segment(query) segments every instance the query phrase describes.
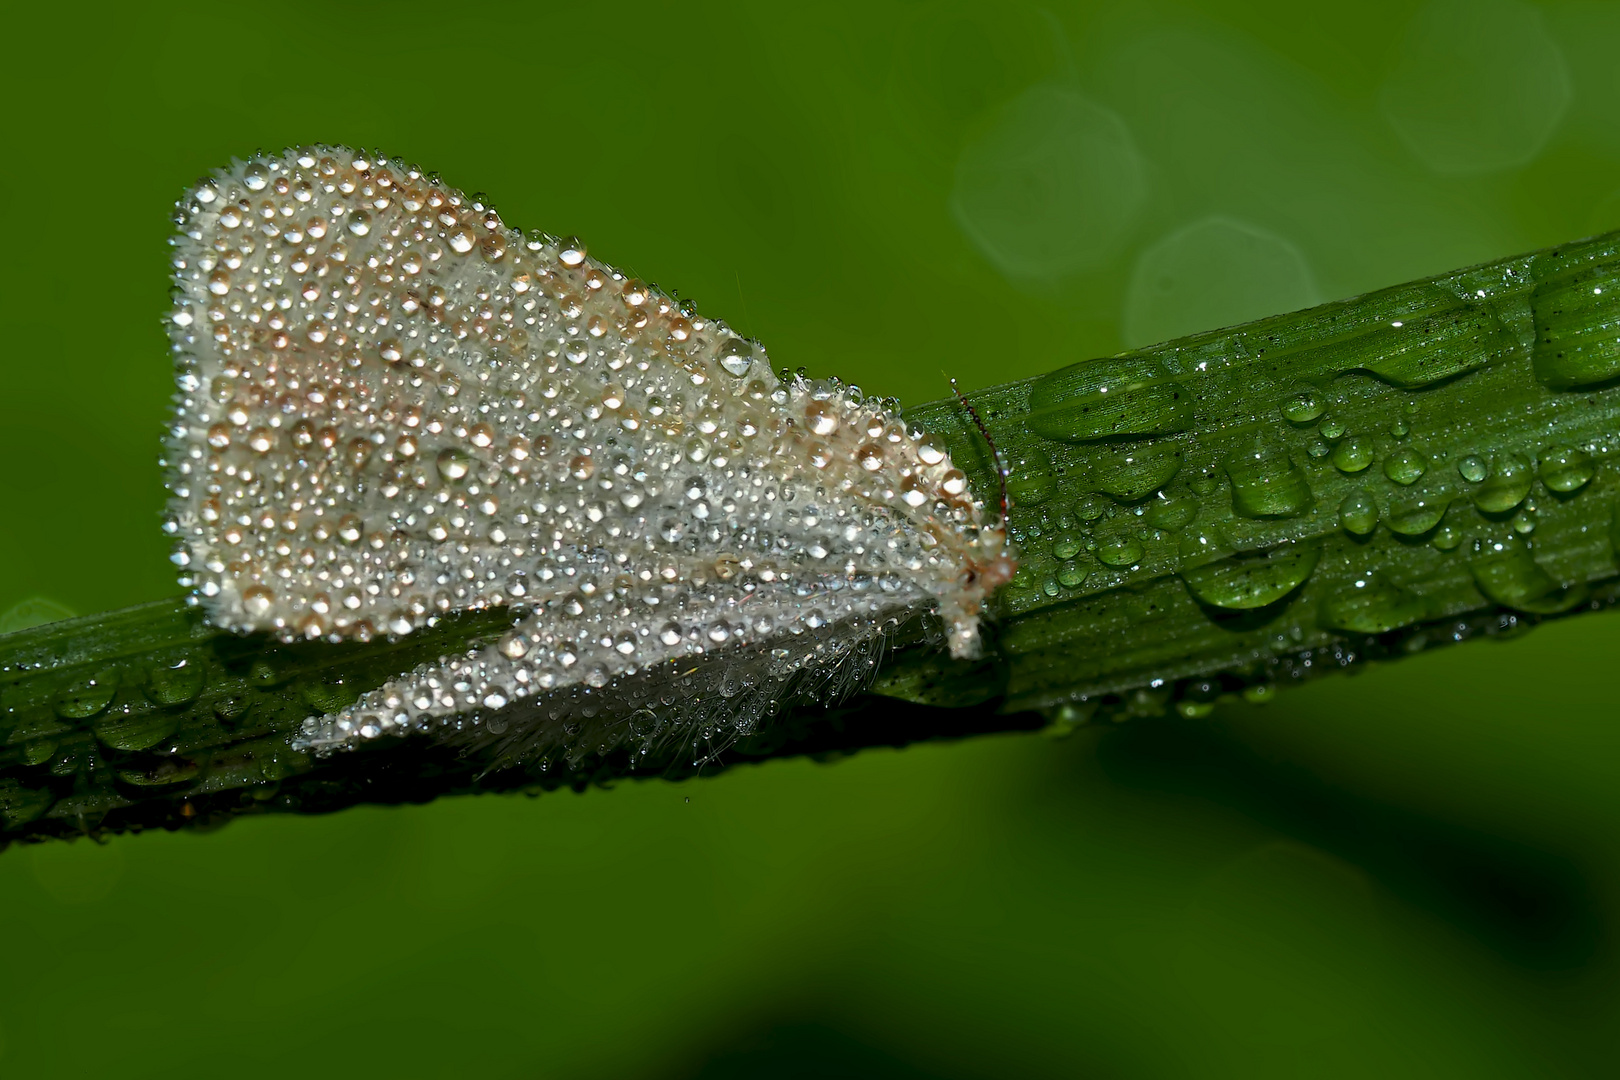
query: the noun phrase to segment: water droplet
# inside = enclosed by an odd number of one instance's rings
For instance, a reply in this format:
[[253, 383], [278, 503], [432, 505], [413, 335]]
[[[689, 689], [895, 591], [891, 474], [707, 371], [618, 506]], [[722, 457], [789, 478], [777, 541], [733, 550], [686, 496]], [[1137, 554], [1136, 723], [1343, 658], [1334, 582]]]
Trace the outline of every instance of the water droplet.
[[1453, 551], [1462, 543], [1463, 535], [1460, 530], [1448, 524], [1442, 524], [1435, 532], [1430, 541], [1435, 548], [1442, 551]]
[[587, 251], [584, 244], [577, 237], [567, 237], [560, 242], [558, 258], [561, 263], [572, 268], [581, 266], [587, 258]]
[[1479, 590], [1493, 602], [1521, 611], [1538, 614], [1559, 614], [1585, 602], [1590, 590], [1582, 583], [1562, 586], [1535, 559], [1527, 542], [1511, 535], [1482, 545], [1479, 553], [1468, 564]]
[[[1187, 530], [1181, 538], [1178, 548], [1182, 568], [1201, 566], [1215, 558], [1230, 554], [1231, 545], [1214, 529], [1201, 527]], [[1620, 519], [1620, 511], [1617, 511], [1617, 519]]]
[[1339, 439], [1345, 434], [1345, 428], [1342, 422], [1332, 416], [1325, 416], [1318, 425], [1318, 431], [1322, 438], [1331, 442]]
[[1316, 545], [1280, 545], [1260, 555], [1246, 555], [1227, 558], [1182, 571], [1181, 577], [1194, 597], [1204, 604], [1224, 609], [1251, 610], [1275, 603], [1294, 591], [1308, 578], [1317, 565], [1320, 553]]
[[1182, 466], [1183, 456], [1178, 447], [1162, 442], [1131, 444], [1105, 444], [1092, 458], [1092, 481], [1100, 491], [1124, 502], [1136, 502], [1158, 490], [1174, 478]]
[[1435, 527], [1441, 520], [1450, 504], [1451, 495], [1441, 486], [1435, 485], [1416, 490], [1402, 491], [1391, 498], [1386, 523], [1391, 531], [1406, 536], [1418, 536]]
[[1384, 463], [1384, 474], [1392, 481], [1403, 486], [1413, 484], [1426, 473], [1428, 465], [1427, 455], [1412, 447], [1400, 447], [1391, 453]]
[[1489, 471], [1486, 461], [1479, 456], [1470, 454], [1459, 459], [1457, 466], [1459, 474], [1467, 481], [1471, 483], [1478, 483], [1484, 480]]
[[201, 771], [200, 767], [196, 762], [187, 760], [179, 761], [166, 760], [147, 770], [129, 769], [119, 769], [119, 778], [125, 782], [137, 787], [159, 787], [172, 784], [185, 783], [195, 779]]
[[1148, 524], [1159, 529], [1172, 532], [1182, 529], [1194, 518], [1198, 509], [1197, 499], [1186, 489], [1177, 484], [1176, 488], [1159, 492], [1144, 505], [1143, 520]]
[[1056, 441], [1085, 442], [1127, 436], [1170, 434], [1186, 430], [1192, 423], [1192, 399], [1185, 387], [1171, 377], [1155, 359], [1147, 356], [1129, 356], [1085, 361], [1043, 376], [1031, 389], [1026, 423], [1033, 432]]
[[1356, 357], [1373, 357], [1356, 365], [1398, 387], [1412, 389], [1426, 387], [1490, 364], [1518, 350], [1518, 342], [1488, 306], [1463, 304], [1445, 293], [1440, 310], [1408, 316], [1354, 341]]
[[188, 656], [155, 665], [148, 670], [144, 694], [155, 704], [162, 706], [176, 706], [191, 702], [200, 694], [205, 680], [206, 670], [203, 662], [197, 657]]
[[89, 676], [74, 681], [64, 688], [52, 702], [53, 710], [58, 716], [68, 719], [85, 719], [96, 716], [107, 709], [117, 691], [120, 681], [119, 668], [107, 667]]
[[825, 400], [812, 400], [804, 407], [806, 425], [813, 434], [820, 436], [830, 436], [838, 430], [841, 422], [840, 410], [838, 406]]
[[1535, 321], [1534, 371], [1543, 384], [1558, 391], [1601, 385], [1620, 376], [1620, 254], [1612, 237], [1560, 248], [1537, 258], [1532, 271], [1538, 283], [1530, 299]]
[[1312, 504], [1313, 497], [1303, 470], [1295, 466], [1285, 450], [1257, 439], [1231, 456], [1226, 463], [1226, 470], [1232, 486], [1234, 512], [1245, 517], [1286, 517], [1300, 514]]
[[948, 455], [945, 441], [935, 434], [926, 435], [918, 444], [918, 456], [923, 464], [931, 466], [941, 464]]
[[1590, 455], [1580, 449], [1559, 444], [1548, 448], [1542, 453], [1539, 470], [1540, 477], [1549, 490], [1562, 494], [1577, 491], [1591, 481], [1596, 471]]
[[1066, 534], [1053, 541], [1053, 556], [1060, 560], [1066, 560], [1074, 558], [1084, 548], [1079, 536]]
[[1517, 507], [1529, 494], [1534, 474], [1529, 461], [1523, 455], [1512, 452], [1502, 452], [1492, 457], [1487, 475], [1471, 493], [1476, 507], [1487, 513], [1504, 513]]
[[1037, 446], [1026, 446], [1012, 459], [1007, 480], [1007, 489], [1009, 497], [1015, 505], [1026, 507], [1041, 505], [1049, 500], [1057, 491], [1057, 482], [1051, 457]]
[[1100, 544], [1095, 553], [1098, 559], [1106, 565], [1114, 567], [1121, 567], [1134, 565], [1142, 559], [1145, 553], [1144, 545], [1132, 536], [1110, 540]]
[[1298, 389], [1285, 398], [1280, 406], [1280, 413], [1292, 423], [1305, 424], [1317, 420], [1326, 409], [1326, 396], [1315, 387], [1306, 386]]
[[[0, 781], [0, 818], [8, 829], [16, 829], [45, 813], [56, 801], [56, 794], [48, 787], [31, 787], [16, 779], [8, 778]], [[35, 747], [42, 744], [30, 744], [24, 747], [25, 758]], [[39, 761], [29, 761], [30, 765]]]
[[1049, 721], [1049, 726], [1041, 732], [1053, 738], [1062, 738], [1072, 734], [1075, 729], [1090, 722], [1099, 707], [1093, 702], [1069, 702], [1043, 711], [1043, 717]]
[[1377, 634], [1414, 624], [1428, 618], [1428, 605], [1421, 597], [1375, 573], [1368, 572], [1354, 576], [1324, 599], [1319, 612], [1319, 621], [1326, 628], [1355, 633]]
[[734, 377], [741, 378], [747, 375], [753, 363], [753, 347], [749, 342], [741, 338], [728, 338], [722, 345], [717, 355], [718, 361], [723, 370]]
[[1344, 498], [1339, 507], [1339, 522], [1345, 530], [1359, 536], [1367, 535], [1376, 527], [1380, 516], [1376, 502], [1365, 491], [1358, 489], [1353, 491]]
[[1274, 700], [1277, 692], [1275, 684], [1269, 683], [1258, 683], [1244, 688], [1243, 697], [1246, 702], [1257, 705], [1268, 704]]
[[437, 455], [436, 464], [437, 470], [442, 479], [451, 482], [458, 481], [466, 477], [471, 469], [471, 459], [465, 452], [455, 448], [445, 448]]
[[170, 737], [179, 725], [175, 715], [166, 711], [141, 709], [127, 714], [117, 713], [102, 718], [94, 723], [93, 730], [100, 741], [113, 749], [131, 751], [147, 749]]
[[1081, 521], [1091, 523], [1107, 515], [1111, 505], [1108, 500], [1094, 494], [1088, 494], [1075, 500], [1073, 507], [1074, 515]]
[[215, 716], [228, 726], [241, 722], [253, 708], [255, 702], [250, 696], [242, 694], [231, 694], [214, 700], [212, 707]]
[[1330, 461], [1338, 469], [1347, 473], [1359, 472], [1367, 468], [1373, 460], [1374, 448], [1371, 440], [1360, 436], [1352, 436], [1339, 443], [1330, 454]]

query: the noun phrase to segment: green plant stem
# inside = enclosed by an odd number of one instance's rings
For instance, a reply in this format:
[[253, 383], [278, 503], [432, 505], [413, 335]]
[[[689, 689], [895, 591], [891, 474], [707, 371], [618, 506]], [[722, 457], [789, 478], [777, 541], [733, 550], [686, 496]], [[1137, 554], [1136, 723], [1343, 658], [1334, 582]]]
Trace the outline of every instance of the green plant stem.
[[[838, 754], [874, 744], [1157, 713], [1173, 708], [1194, 717], [1233, 695], [1263, 701], [1278, 684], [1610, 604], [1620, 595], [1613, 531], [1620, 423], [1620, 237], [1611, 235], [1057, 371], [970, 395], [1009, 468], [1010, 529], [1022, 557], [1018, 577], [996, 600], [997, 639], [985, 661], [952, 663], [913, 632], [867, 692], [837, 709], [793, 711], [702, 769], [790, 754]], [[291, 735], [308, 714], [335, 711], [398, 672], [488, 639], [507, 624], [503, 611], [461, 614], [397, 642], [285, 644], [217, 632], [176, 600], [26, 630], [0, 639], [0, 841], [219, 822], [245, 812], [330, 810], [360, 802], [424, 801], [443, 794], [520, 788], [534, 792], [648, 774], [685, 775], [692, 765], [610, 757], [534, 775], [461, 755], [426, 738], [390, 739], [321, 759], [292, 748]], [[981, 493], [996, 490], [996, 469], [984, 438], [953, 399], [909, 409], [908, 419], [945, 437]]]

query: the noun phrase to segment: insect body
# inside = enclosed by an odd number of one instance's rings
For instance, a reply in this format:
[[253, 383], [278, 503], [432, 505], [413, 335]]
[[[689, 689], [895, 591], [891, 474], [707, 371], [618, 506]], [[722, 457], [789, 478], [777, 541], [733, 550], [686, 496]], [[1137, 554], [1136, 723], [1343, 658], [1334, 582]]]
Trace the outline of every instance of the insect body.
[[492, 208], [407, 165], [338, 148], [312, 147], [236, 163], [198, 184], [179, 206], [171, 327], [181, 391], [168, 441], [169, 519], [184, 580], [213, 623], [237, 631], [336, 640], [407, 634], [443, 613], [506, 604], [514, 623], [499, 641], [402, 675], [340, 712], [307, 720], [302, 742], [328, 749], [389, 732], [428, 731], [450, 739], [497, 742], [509, 759], [542, 758], [696, 733], [721, 744], [791, 701], [842, 694], [869, 669], [899, 619], [935, 610], [956, 657], [977, 653], [981, 604], [1014, 570], [1000, 522], [991, 524], [943, 445], [838, 382], [776, 377], [758, 345], [588, 256], [580, 244], [509, 229]]

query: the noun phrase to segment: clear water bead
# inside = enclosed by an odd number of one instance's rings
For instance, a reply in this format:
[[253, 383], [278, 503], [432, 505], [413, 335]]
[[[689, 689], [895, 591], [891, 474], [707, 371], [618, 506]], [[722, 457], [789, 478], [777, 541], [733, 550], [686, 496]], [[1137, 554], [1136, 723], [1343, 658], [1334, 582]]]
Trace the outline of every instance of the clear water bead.
[[[306, 720], [300, 742], [326, 750], [390, 731], [433, 731], [446, 740], [492, 745], [510, 760], [569, 760], [622, 745], [646, 754], [652, 733], [687, 732], [699, 753], [711, 752], [790, 702], [835, 698], [869, 676], [888, 638], [912, 615], [936, 612], [956, 657], [977, 653], [982, 603], [1014, 570], [1001, 522], [992, 522], [939, 442], [837, 381], [773, 376], [765, 351], [723, 325], [588, 256], [583, 243], [510, 230], [491, 207], [400, 161], [320, 145], [235, 163], [198, 183], [180, 203], [171, 330], [181, 391], [168, 445], [169, 525], [194, 598], [220, 627], [334, 641], [411, 633], [439, 614], [522, 602], [500, 641], [401, 675], [341, 712]], [[658, 722], [633, 726], [627, 718], [652, 712]]]

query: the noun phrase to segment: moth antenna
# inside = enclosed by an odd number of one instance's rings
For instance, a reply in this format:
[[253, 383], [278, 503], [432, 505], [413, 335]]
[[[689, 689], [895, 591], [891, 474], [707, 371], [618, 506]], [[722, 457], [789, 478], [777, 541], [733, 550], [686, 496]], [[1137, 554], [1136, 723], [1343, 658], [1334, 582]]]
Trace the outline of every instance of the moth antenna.
[[990, 432], [977, 411], [960, 390], [955, 377], [949, 379], [954, 394], [977, 428], [990, 450], [995, 463], [1000, 484], [1000, 506], [1003, 523], [1009, 519], [1010, 503], [1007, 484], [1009, 473], [998, 448]]

